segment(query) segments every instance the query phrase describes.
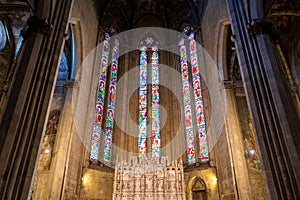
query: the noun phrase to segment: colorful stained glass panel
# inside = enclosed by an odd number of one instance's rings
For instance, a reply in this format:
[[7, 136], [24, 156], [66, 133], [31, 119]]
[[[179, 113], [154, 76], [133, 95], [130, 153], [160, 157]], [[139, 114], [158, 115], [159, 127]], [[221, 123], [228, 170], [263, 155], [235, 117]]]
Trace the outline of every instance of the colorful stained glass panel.
[[188, 163], [192, 164], [196, 162], [195, 152], [194, 143], [193, 127], [192, 118], [191, 100], [190, 96], [189, 77], [188, 73], [187, 56], [185, 42], [182, 38], [179, 44], [180, 46], [180, 58], [181, 64], [182, 84], [183, 93], [184, 107], [185, 128], [187, 145]]
[[95, 111], [94, 122], [92, 137], [91, 147], [90, 160], [93, 161], [97, 161], [98, 159], [101, 130], [101, 126], [103, 113], [104, 100], [105, 94], [106, 81], [108, 64], [108, 60], [110, 45], [110, 38], [109, 34], [105, 34], [105, 39], [103, 43], [102, 53], [101, 64], [100, 74], [99, 77], [97, 94], [96, 105]]
[[139, 98], [139, 129], [138, 150], [139, 156], [142, 156], [146, 154], [147, 150], [146, 139], [147, 141], [147, 78], [148, 80], [147, 73], [147, 58], [146, 47], [142, 47], [144, 48], [141, 48], [140, 57], [140, 69]]
[[112, 60], [110, 78], [110, 82], [108, 100], [106, 122], [106, 128], [104, 146], [104, 161], [106, 162], [110, 162], [111, 158], [112, 144], [113, 131], [114, 123], [114, 117], [115, 103], [116, 97], [117, 77], [118, 66], [119, 48], [119, 43], [118, 39], [115, 39], [115, 43], [114, 43]]
[[197, 124], [197, 128], [199, 143], [199, 149], [200, 159], [203, 163], [204, 162], [209, 160], [208, 149], [206, 134], [205, 122], [203, 105], [203, 101], [201, 88], [201, 84], [199, 68], [198, 63], [197, 49], [196, 42], [194, 38], [194, 34], [192, 33], [189, 38], [190, 42], [189, 43], [190, 55], [192, 67], [192, 77], [194, 92], [195, 101]]
[[151, 115], [152, 123], [152, 156], [155, 157], [160, 157], [161, 153], [160, 148], [160, 106], [159, 77], [159, 56], [157, 47], [153, 47], [152, 50], [153, 50], [152, 57], [152, 68], [151, 66], [152, 74], [152, 81], [151, 79], [152, 87], [152, 117]]

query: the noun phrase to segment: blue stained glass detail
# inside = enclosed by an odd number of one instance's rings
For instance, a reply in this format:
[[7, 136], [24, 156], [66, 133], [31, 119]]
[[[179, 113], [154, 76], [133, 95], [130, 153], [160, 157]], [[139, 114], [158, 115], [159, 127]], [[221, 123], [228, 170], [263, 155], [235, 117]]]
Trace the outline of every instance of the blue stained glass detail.
[[0, 21], [0, 50], [1, 50], [5, 47], [7, 40], [7, 36], [6, 29], [2, 21]]
[[15, 55], [16, 56], [17, 56], [22, 46], [23, 41], [23, 37], [21, 35], [16, 46]]
[[138, 150], [139, 156], [142, 156], [146, 154], [147, 149], [146, 145], [147, 135], [147, 77], [147, 56], [146, 49], [144, 46], [141, 50], [140, 55], [140, 73], [139, 102], [139, 133], [138, 146]]

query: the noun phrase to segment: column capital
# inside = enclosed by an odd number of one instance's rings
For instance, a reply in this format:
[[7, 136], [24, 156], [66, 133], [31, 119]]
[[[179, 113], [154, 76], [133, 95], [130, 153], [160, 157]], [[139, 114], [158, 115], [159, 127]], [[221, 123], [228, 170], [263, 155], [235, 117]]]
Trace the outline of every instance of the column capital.
[[29, 37], [33, 32], [42, 34], [43, 35], [49, 35], [53, 28], [52, 24], [49, 23], [47, 19], [40, 18], [36, 16], [33, 16], [29, 18], [27, 24], [21, 34], [22, 34], [25, 39]]
[[235, 89], [235, 85], [233, 81], [231, 80], [223, 80], [221, 83], [223, 88], [226, 89], [230, 89], [231, 90]]
[[256, 36], [262, 34], [270, 33], [272, 32], [272, 28], [273, 26], [272, 21], [268, 21], [263, 19], [253, 19], [248, 25], [248, 29], [251, 35], [252, 36]]
[[64, 87], [65, 89], [77, 87], [79, 86], [79, 82], [76, 80], [69, 80], [71, 81], [67, 81], [64, 85]]

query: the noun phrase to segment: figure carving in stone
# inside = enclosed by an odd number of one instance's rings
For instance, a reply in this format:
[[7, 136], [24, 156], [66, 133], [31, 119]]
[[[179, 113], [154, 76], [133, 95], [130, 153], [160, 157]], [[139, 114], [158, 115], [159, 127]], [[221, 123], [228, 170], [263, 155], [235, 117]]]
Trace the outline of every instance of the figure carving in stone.
[[171, 188], [171, 182], [168, 182], [168, 190], [172, 189]]
[[49, 118], [47, 124], [46, 130], [45, 134], [48, 135], [53, 135], [57, 133], [57, 130], [59, 121], [60, 111], [58, 110], [54, 110], [50, 112]]
[[140, 180], [137, 180], [135, 186], [135, 190], [138, 191], [140, 190]]
[[42, 148], [39, 162], [38, 169], [39, 170], [48, 170], [50, 165], [51, 160], [52, 146], [50, 142], [49, 141], [48, 135], [45, 135], [43, 145], [42, 143]]
[[244, 139], [246, 155], [248, 155], [248, 161], [251, 167], [258, 169], [261, 169], [260, 164], [260, 162], [258, 152], [256, 147], [256, 143], [255, 139], [254, 132], [251, 120], [249, 116], [247, 121], [246, 121], [248, 125], [248, 138], [244, 137], [246, 138]]
[[163, 190], [163, 181], [164, 180], [160, 179], [158, 181], [158, 190]]
[[176, 189], [176, 182], [172, 181], [171, 184], [171, 189], [174, 190]]
[[181, 191], [182, 191], [182, 181], [178, 181], [178, 190]]
[[120, 182], [116, 182], [116, 185], [117, 191], [120, 191]]
[[131, 186], [133, 186], [133, 182], [131, 181], [129, 181], [128, 184], [128, 190], [130, 190], [134, 187]]
[[152, 179], [151, 177], [147, 177], [146, 180], [146, 187], [149, 191], [151, 189], [153, 184]]
[[125, 180], [123, 183], [123, 188], [126, 189], [127, 189], [127, 182]]

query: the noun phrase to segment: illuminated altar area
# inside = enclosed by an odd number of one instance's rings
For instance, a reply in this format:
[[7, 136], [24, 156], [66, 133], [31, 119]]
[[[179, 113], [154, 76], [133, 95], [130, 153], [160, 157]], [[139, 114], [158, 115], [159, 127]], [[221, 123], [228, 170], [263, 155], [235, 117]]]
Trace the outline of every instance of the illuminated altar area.
[[115, 173], [113, 191], [113, 200], [142, 199], [155, 199], [160, 200], [171, 199], [184, 200], [186, 199], [185, 190], [183, 167], [181, 160], [169, 164], [165, 156], [160, 158], [156, 157], [149, 158], [145, 157], [137, 158], [139, 157], [132, 157], [129, 162], [118, 162], [115, 169]]

